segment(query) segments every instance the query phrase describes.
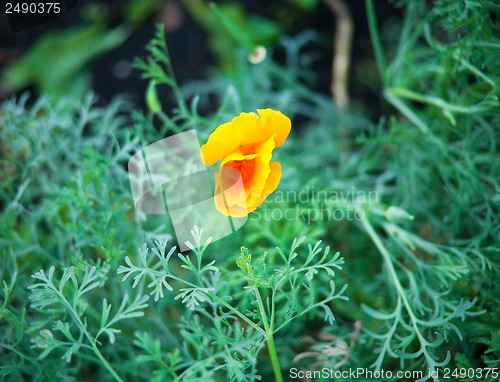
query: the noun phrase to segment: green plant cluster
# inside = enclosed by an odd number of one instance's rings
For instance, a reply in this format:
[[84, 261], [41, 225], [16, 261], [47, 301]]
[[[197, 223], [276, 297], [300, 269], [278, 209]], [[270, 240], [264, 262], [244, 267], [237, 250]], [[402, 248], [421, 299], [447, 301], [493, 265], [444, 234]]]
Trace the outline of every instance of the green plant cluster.
[[[0, 380], [32, 380], [281, 381], [289, 379], [288, 370], [353, 369], [423, 371], [422, 380], [428, 379], [428, 371], [437, 371], [441, 381], [444, 368], [500, 368], [499, 240], [499, 115], [500, 41], [495, 16], [499, 6], [489, 1], [438, 1], [431, 6], [421, 1], [398, 1], [405, 14], [397, 37], [376, 17], [373, 0], [365, 2], [380, 83], [376, 85], [387, 109], [376, 124], [348, 110], [337, 110], [329, 98], [313, 91], [306, 85], [314, 75], [304, 63], [312, 58], [302, 50], [317, 35], [307, 32], [280, 40], [286, 54], [284, 63], [273, 62], [271, 54], [259, 65], [249, 63], [244, 49], [235, 53], [235, 69], [180, 88], [174, 77], [162, 28], [148, 47], [148, 57], [135, 63], [150, 83], [147, 98], [149, 113], [138, 112], [123, 98], [99, 108], [92, 93], [82, 100], [44, 95], [32, 101], [26, 95], [3, 102], [0, 109], [0, 203], [3, 211], [0, 220]], [[135, 210], [126, 171], [127, 161], [137, 150], [168, 135], [195, 128], [203, 142], [216, 127], [239, 113], [265, 107], [280, 110], [294, 121], [293, 132], [276, 157], [285, 169], [279, 189], [231, 236], [215, 242], [194, 226], [188, 252], [178, 253], [168, 216], [147, 216]], [[177, 108], [165, 112], [157, 99], [157, 92], [170, 92], [177, 101]], [[201, 112], [216, 98], [218, 106], [212, 113]], [[349, 136], [340, 133], [341, 127], [349, 129]], [[476, 381], [464, 374], [462, 381]]]

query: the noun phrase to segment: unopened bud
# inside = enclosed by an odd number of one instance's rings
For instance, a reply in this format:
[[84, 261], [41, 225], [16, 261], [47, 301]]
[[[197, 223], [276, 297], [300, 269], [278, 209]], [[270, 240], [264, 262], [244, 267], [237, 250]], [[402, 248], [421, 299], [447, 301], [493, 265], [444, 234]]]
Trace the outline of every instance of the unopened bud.
[[150, 80], [146, 93], [146, 103], [148, 108], [151, 112], [155, 114], [161, 111], [161, 104], [158, 98], [157, 92], [156, 89], [156, 83], [153, 79], [151, 82]]
[[404, 220], [413, 220], [414, 216], [410, 215], [408, 212], [401, 208], [395, 206], [391, 206], [386, 210], [385, 215], [385, 217], [388, 221], [393, 222]]

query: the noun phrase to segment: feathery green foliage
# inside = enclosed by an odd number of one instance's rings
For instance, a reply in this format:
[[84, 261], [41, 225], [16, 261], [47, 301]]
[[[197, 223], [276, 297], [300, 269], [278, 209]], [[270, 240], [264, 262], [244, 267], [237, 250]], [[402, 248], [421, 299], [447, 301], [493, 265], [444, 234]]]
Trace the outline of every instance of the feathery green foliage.
[[[26, 95], [3, 102], [0, 109], [0, 204], [3, 210], [0, 219], [0, 380], [86, 380], [225, 381], [286, 380], [290, 368], [309, 370], [327, 367], [341, 371], [359, 368], [396, 371], [422, 371], [421, 380], [429, 379], [428, 371], [438, 371], [440, 381], [445, 370], [498, 369], [500, 363], [499, 244], [499, 115], [498, 86], [500, 79], [498, 27], [494, 16], [499, 7], [492, 1], [400, 1], [395, 4], [405, 10], [397, 40], [376, 16], [372, 0], [365, 1], [380, 82], [374, 84], [388, 108], [377, 123], [335, 108], [329, 99], [306, 86], [314, 75], [304, 63], [313, 59], [303, 48], [318, 37], [309, 31], [281, 41], [286, 61], [279, 65], [269, 57], [257, 66], [248, 62], [244, 49], [236, 53], [233, 73], [221, 72], [181, 88], [175, 80], [162, 28], [148, 47], [149, 56], [135, 63], [150, 84], [147, 96], [150, 112], [144, 114], [122, 99], [98, 108], [93, 94], [80, 101], [43, 96], [31, 101]], [[198, 228], [193, 229], [189, 252], [177, 253], [169, 218], [148, 216], [134, 209], [125, 163], [137, 150], [170, 134], [196, 128], [203, 142], [215, 127], [239, 113], [262, 107], [277, 108], [298, 122], [277, 156], [285, 171], [279, 189], [250, 216], [246, 225], [229, 237], [212, 243]], [[157, 101], [157, 92], [169, 90], [177, 100], [177, 109], [166, 112]], [[348, 152], [340, 149], [339, 123], [351, 131]], [[478, 379], [462, 372], [455, 379], [472, 382]], [[322, 241], [332, 244], [342, 255], [321, 245]], [[215, 98], [217, 107], [208, 111]], [[482, 380], [496, 380], [492, 374]]]

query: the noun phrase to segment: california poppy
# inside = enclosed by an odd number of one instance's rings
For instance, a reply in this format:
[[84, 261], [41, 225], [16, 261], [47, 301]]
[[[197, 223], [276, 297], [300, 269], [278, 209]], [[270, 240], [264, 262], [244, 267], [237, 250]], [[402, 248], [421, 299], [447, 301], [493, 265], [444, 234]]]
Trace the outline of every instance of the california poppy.
[[[206, 144], [201, 147], [201, 153], [205, 165], [210, 166], [221, 160], [220, 169], [215, 176], [215, 203], [218, 210], [226, 216], [242, 217], [255, 210], [277, 187], [282, 175], [280, 162], [271, 162], [272, 151], [282, 145], [291, 130], [291, 120], [280, 112], [269, 109], [259, 109], [257, 113], [242, 113], [231, 121], [220, 125], [210, 136]], [[232, 187], [240, 178], [244, 188], [244, 192], [233, 192]]]

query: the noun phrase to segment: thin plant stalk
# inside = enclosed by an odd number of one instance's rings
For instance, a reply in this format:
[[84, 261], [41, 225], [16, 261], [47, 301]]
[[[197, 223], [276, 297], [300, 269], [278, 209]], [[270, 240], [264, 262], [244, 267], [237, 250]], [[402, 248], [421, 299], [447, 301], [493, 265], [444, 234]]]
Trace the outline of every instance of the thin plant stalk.
[[276, 382], [283, 382], [283, 378], [275, 345], [273, 333], [273, 321], [270, 325], [267, 319], [267, 316], [260, 293], [257, 287], [255, 287], [254, 290], [256, 297], [265, 332], [265, 337], [275, 377]]

